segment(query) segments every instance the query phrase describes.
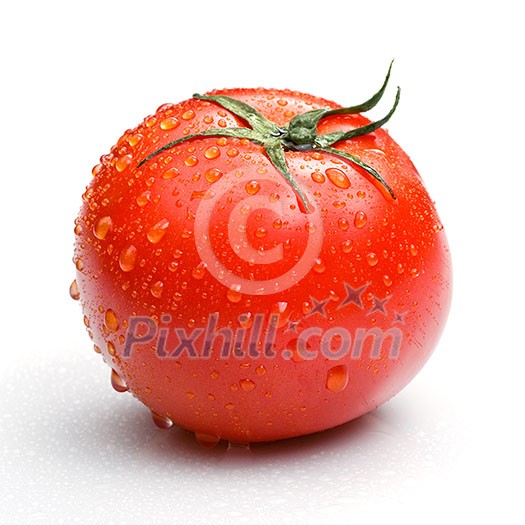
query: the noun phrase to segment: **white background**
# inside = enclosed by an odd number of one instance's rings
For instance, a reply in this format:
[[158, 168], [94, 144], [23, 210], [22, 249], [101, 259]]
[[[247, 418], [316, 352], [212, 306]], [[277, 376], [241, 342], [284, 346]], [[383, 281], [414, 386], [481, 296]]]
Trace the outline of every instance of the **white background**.
[[[337, 523], [477, 523], [483, 518], [501, 523], [523, 523], [522, 499], [525, 436], [522, 428], [525, 372], [524, 318], [523, 196], [524, 43], [520, 2], [407, 2], [399, 1], [247, 2], [56, 2], [2, 2], [0, 9], [0, 210], [1, 216], [0, 507], [2, 523]], [[390, 403], [354, 422], [324, 434], [246, 449], [202, 451], [184, 431], [163, 432], [152, 425], [147, 410], [128, 395], [119, 395], [110, 389], [108, 371], [93, 350], [83, 327], [79, 307], [67, 295], [72, 278], [73, 223], [91, 168], [127, 127], [133, 127], [163, 102], [176, 102], [215, 87], [260, 86], [298, 89], [346, 104], [359, 102], [379, 87], [391, 57], [396, 59], [388, 101], [393, 99], [395, 83], [402, 86], [401, 104], [387, 128], [413, 159], [436, 202], [450, 242], [454, 265], [454, 301], [447, 328], [436, 352], [420, 375]], [[390, 101], [375, 113], [382, 116]]]

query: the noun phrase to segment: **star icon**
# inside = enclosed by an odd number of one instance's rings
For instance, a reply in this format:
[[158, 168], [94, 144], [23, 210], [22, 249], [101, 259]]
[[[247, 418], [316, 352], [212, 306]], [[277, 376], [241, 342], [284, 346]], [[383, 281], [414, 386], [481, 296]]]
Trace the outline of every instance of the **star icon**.
[[310, 297], [313, 307], [306, 316], [306, 318], [307, 318], [317, 313], [321, 315], [322, 317], [326, 318], [327, 316], [325, 309], [326, 306], [330, 300], [330, 298], [324, 299], [326, 300], [320, 301], [316, 300], [314, 297], [310, 296]]
[[368, 283], [358, 288], [354, 288], [345, 282], [344, 284], [347, 296], [338, 307], [338, 310], [349, 304], [355, 304], [358, 308], [363, 309], [363, 305], [361, 299], [361, 295], [368, 286]]
[[378, 311], [383, 314], [387, 316], [386, 308], [385, 310], [385, 305], [391, 297], [392, 296], [388, 296], [383, 299], [379, 299], [378, 297], [374, 296], [372, 296], [373, 303], [374, 303], [373, 307], [369, 310], [368, 315], [374, 312]]
[[292, 322], [293, 321], [288, 321], [288, 325], [286, 330], [284, 331], [286, 332], [290, 332], [290, 331], [298, 333], [298, 328], [297, 328], [300, 323], [300, 321], [296, 321]]
[[404, 316], [408, 313], [406, 312], [401, 313], [395, 312], [394, 313], [394, 319], [393, 323], [399, 323], [403, 325], [405, 324], [404, 320]]

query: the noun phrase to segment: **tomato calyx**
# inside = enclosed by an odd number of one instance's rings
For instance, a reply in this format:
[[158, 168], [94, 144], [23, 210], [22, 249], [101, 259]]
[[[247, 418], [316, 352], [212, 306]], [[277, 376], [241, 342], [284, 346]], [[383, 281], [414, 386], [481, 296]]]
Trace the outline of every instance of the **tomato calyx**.
[[213, 128], [179, 138], [161, 147], [142, 160], [138, 165], [139, 167], [164, 151], [189, 140], [211, 136], [220, 136], [247, 139], [263, 147], [269, 159], [293, 189], [301, 209], [304, 213], [310, 213], [313, 209], [307, 197], [288, 168], [284, 151], [321, 151], [344, 159], [364, 170], [383, 187], [392, 199], [396, 199], [392, 189], [375, 169], [356, 156], [332, 146], [336, 143], [371, 133], [380, 128], [391, 118], [397, 107], [400, 97], [400, 87], [397, 88], [394, 104], [385, 117], [354, 129], [323, 134], [318, 134], [317, 128], [321, 120], [330, 116], [355, 114], [367, 111], [376, 106], [383, 96], [389, 80], [393, 62], [392, 60], [382, 86], [370, 99], [358, 105], [335, 109], [325, 108], [316, 109], [294, 116], [287, 126], [280, 126], [268, 119], [247, 103], [224, 95], [208, 95], [194, 94], [193, 98], [213, 102], [246, 121], [249, 127]]

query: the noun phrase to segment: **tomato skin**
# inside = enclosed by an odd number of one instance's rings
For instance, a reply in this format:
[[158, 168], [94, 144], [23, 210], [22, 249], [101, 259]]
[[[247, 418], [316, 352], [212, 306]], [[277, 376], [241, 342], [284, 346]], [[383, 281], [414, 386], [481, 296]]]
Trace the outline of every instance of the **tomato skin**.
[[[175, 105], [166, 104], [136, 128], [125, 133], [95, 169], [75, 226], [77, 283], [88, 332], [107, 363], [129, 388], [130, 392], [154, 412], [189, 430], [239, 442], [267, 441], [311, 433], [339, 425], [372, 410], [399, 392], [417, 373], [434, 350], [447, 317], [451, 295], [451, 266], [446, 238], [434, 206], [414, 165], [383, 128], [337, 145], [374, 166], [396, 194], [393, 201], [363, 171], [337, 157], [314, 151], [288, 151], [285, 156], [290, 170], [313, 203], [314, 213], [302, 213], [293, 192], [257, 143], [229, 137], [201, 137], [179, 144], [137, 167], [141, 160], [172, 140], [207, 129], [245, 126], [243, 120], [212, 102], [191, 99]], [[247, 102], [280, 126], [285, 126], [294, 115], [319, 107], [339, 107], [332, 102], [291, 91], [244, 89], [213, 92]], [[154, 339], [134, 344], [126, 356], [126, 338], [135, 317], [152, 318], [160, 330]], [[341, 115], [320, 121], [320, 134], [360, 126], [369, 121], [361, 115]], [[220, 355], [225, 340], [244, 336], [244, 358]], [[207, 358], [190, 355], [192, 350], [204, 351], [206, 335], [215, 336]], [[373, 338], [370, 333], [386, 336], [377, 354], [371, 358]], [[195, 339], [176, 355], [182, 336]], [[345, 354], [333, 359], [340, 345], [349, 347]], [[360, 337], [363, 342], [360, 356], [353, 355]], [[304, 359], [304, 353], [318, 351], [315, 359]], [[391, 355], [399, 335], [398, 355]]]

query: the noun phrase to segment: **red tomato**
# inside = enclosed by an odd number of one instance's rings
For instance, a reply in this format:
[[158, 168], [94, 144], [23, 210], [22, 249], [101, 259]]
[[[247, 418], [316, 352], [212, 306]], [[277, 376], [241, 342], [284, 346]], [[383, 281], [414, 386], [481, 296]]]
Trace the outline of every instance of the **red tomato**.
[[339, 425], [372, 410], [399, 392], [427, 361], [438, 340], [448, 312], [451, 290], [451, 272], [447, 243], [440, 220], [419, 175], [407, 156], [381, 126], [393, 112], [374, 124], [360, 114], [379, 102], [389, 77], [379, 92], [367, 102], [348, 109], [323, 99], [293, 91], [264, 89], [236, 89], [217, 91], [176, 104], [165, 104], [134, 129], [126, 131], [95, 168], [76, 222], [76, 278], [70, 293], [81, 300], [85, 323], [96, 349], [111, 368], [112, 385], [119, 391], [129, 391], [150, 409], [158, 426], [169, 427], [173, 423], [195, 432], [202, 443], [211, 445], [222, 439], [238, 442], [268, 441], [311, 433]]

